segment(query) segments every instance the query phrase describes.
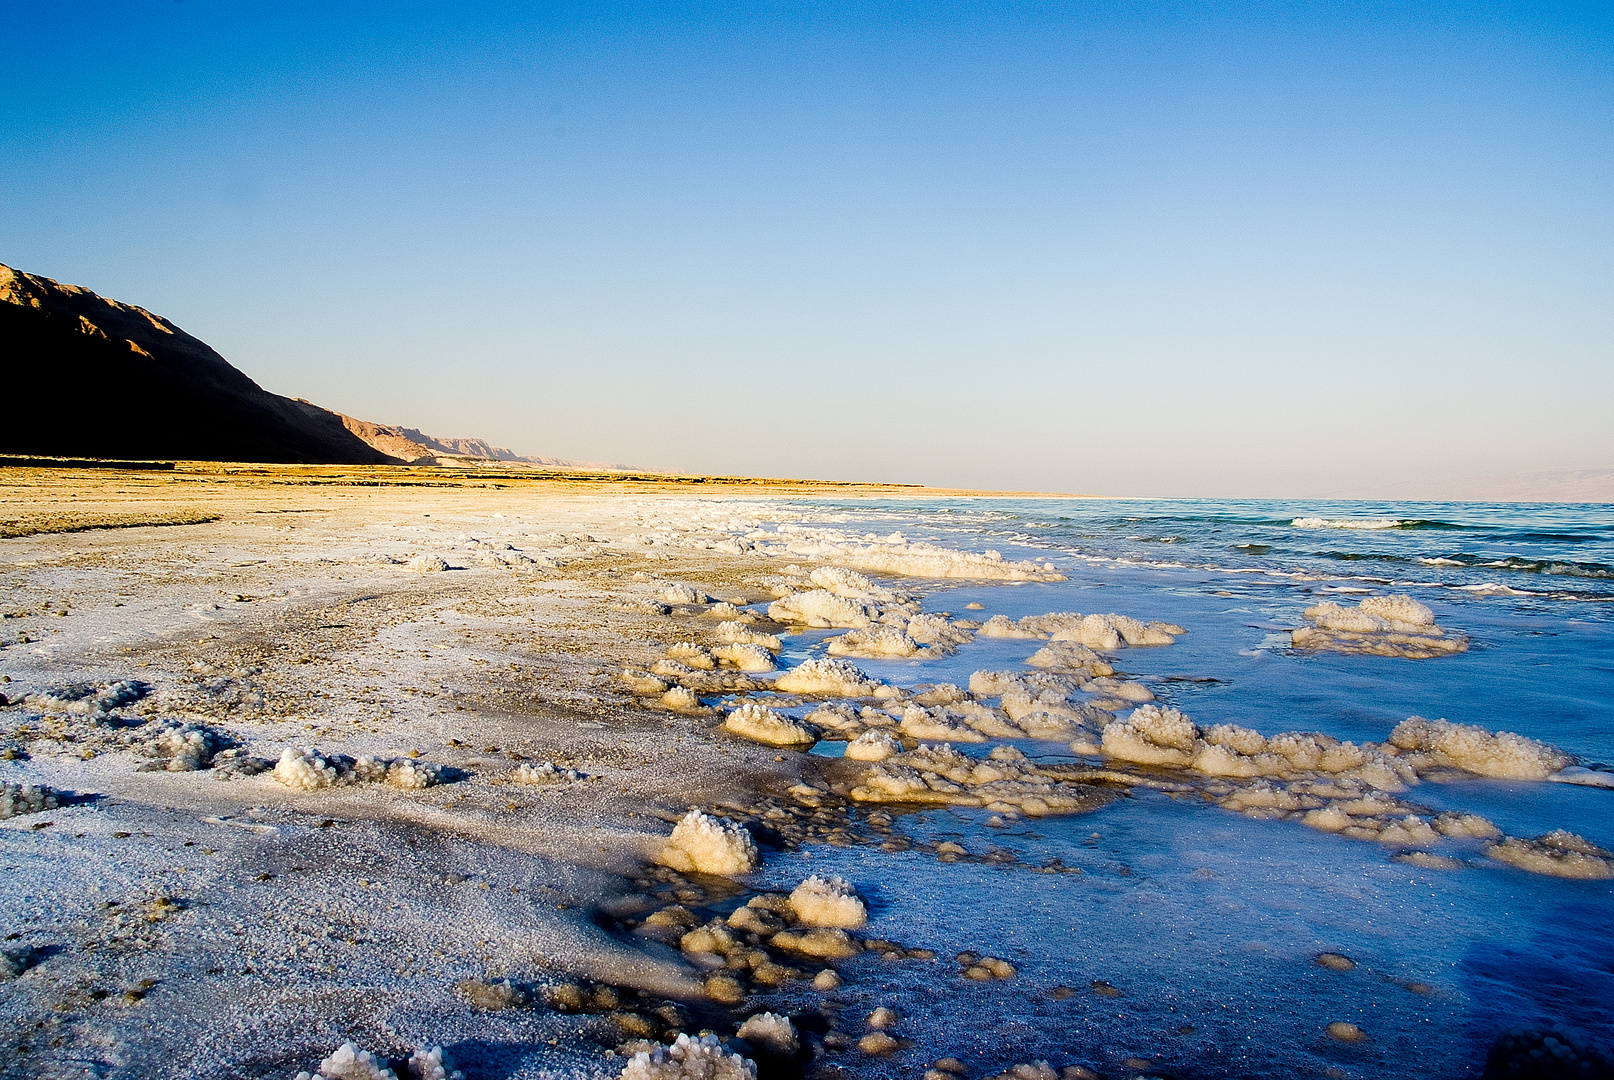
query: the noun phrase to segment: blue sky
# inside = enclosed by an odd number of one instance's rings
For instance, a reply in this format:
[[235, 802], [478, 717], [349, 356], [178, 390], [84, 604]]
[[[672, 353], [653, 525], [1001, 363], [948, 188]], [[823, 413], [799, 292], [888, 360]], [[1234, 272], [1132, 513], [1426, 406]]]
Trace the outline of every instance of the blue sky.
[[28, 5], [0, 0], [9, 101], [0, 114], [0, 261], [150, 307], [203, 338], [266, 387], [362, 417], [549, 454], [696, 470], [1109, 493], [1311, 495], [1423, 478], [1614, 465], [1614, 12], [1607, 4], [474, 5], [145, 3]]

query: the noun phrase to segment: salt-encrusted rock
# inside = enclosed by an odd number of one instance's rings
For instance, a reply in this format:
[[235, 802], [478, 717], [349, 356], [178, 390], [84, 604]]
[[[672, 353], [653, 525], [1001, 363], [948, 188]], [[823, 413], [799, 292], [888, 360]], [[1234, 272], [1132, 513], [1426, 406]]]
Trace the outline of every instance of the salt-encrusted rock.
[[840, 597], [876, 602], [882, 604], [906, 602], [907, 597], [900, 597], [890, 589], [878, 585], [862, 574], [840, 567], [829, 566], [816, 569], [809, 575], [809, 582]]
[[698, 872], [724, 876], [733, 876], [749, 873], [757, 863], [757, 850], [751, 834], [740, 825], [692, 810], [681, 819], [662, 848], [658, 861], [680, 872]]
[[1469, 641], [1461, 634], [1449, 635], [1435, 624], [1432, 610], [1406, 595], [1367, 598], [1354, 608], [1326, 601], [1305, 609], [1304, 616], [1314, 624], [1291, 632], [1292, 644], [1295, 648], [1425, 659], [1466, 651]]
[[[382, 1059], [348, 1041], [321, 1063], [317, 1073], [300, 1072], [296, 1080], [399, 1080], [397, 1074]], [[406, 1062], [406, 1074], [409, 1080], [463, 1080], [463, 1073], [453, 1068], [440, 1046], [416, 1050]]]
[[625, 669], [621, 676], [622, 680], [634, 694], [644, 696], [659, 696], [668, 690], [672, 683], [658, 675], [635, 669]]
[[811, 927], [837, 927], [845, 929], [861, 929], [867, 922], [866, 906], [853, 887], [842, 878], [812, 875], [796, 887], [789, 896], [790, 907], [799, 924]]
[[716, 666], [716, 662], [710, 650], [696, 643], [687, 641], [678, 643], [668, 648], [665, 654], [667, 658], [693, 670], [713, 670]]
[[669, 584], [663, 594], [663, 598], [668, 604], [689, 605], [706, 603], [711, 599], [708, 595], [685, 584]]
[[815, 928], [807, 930], [787, 930], [777, 933], [770, 940], [775, 947], [825, 960], [847, 959], [862, 952], [862, 944], [841, 928]]
[[404, 564], [406, 569], [420, 573], [443, 572], [449, 569], [448, 563], [438, 555], [422, 553], [413, 557]]
[[794, 1056], [800, 1049], [799, 1038], [792, 1022], [786, 1017], [770, 1012], [762, 1012], [749, 1017], [738, 1029], [736, 1034], [762, 1053], [782, 1057]]
[[759, 704], [748, 702], [729, 713], [723, 725], [725, 731], [766, 745], [798, 749], [810, 749], [818, 740], [818, 733], [807, 724]]
[[150, 692], [150, 686], [138, 680], [127, 679], [97, 683], [71, 683], [29, 695], [23, 701], [31, 707], [49, 713], [63, 713], [88, 716], [102, 715], [140, 700]]
[[60, 793], [49, 787], [28, 783], [17, 783], [5, 782], [0, 784], [0, 819], [40, 812], [58, 807]]
[[701, 706], [697, 695], [689, 689], [681, 686], [673, 686], [662, 694], [660, 700], [665, 707], [676, 712], [691, 713], [701, 711]]
[[763, 672], [775, 670], [776, 665], [772, 653], [761, 645], [748, 643], [730, 643], [713, 647], [710, 652], [711, 656], [721, 664], [745, 672]]
[[898, 689], [878, 682], [853, 665], [841, 660], [814, 658], [783, 674], [774, 682], [775, 689], [785, 693], [815, 694], [845, 697], [893, 697], [901, 693]]
[[296, 790], [311, 791], [352, 783], [383, 783], [406, 790], [419, 790], [442, 782], [446, 772], [442, 766], [428, 761], [408, 758], [378, 758], [366, 755], [355, 760], [342, 755], [328, 755], [312, 747], [288, 747], [272, 770], [273, 779]]
[[1558, 830], [1533, 839], [1508, 838], [1497, 844], [1485, 849], [1485, 854], [1492, 858], [1534, 873], [1566, 878], [1589, 879], [1605, 879], [1614, 877], [1614, 854], [1594, 845], [1577, 835], [1564, 830]]
[[635, 1054], [622, 1071], [620, 1080], [757, 1080], [756, 1064], [724, 1049], [715, 1035], [693, 1037], [681, 1032], [672, 1045]]
[[810, 627], [823, 628], [839, 627], [856, 629], [870, 626], [879, 616], [878, 609], [859, 601], [844, 598], [822, 588], [790, 595], [771, 604], [768, 610], [769, 618], [776, 622], [805, 624]]
[[153, 759], [156, 767], [170, 771], [195, 771], [208, 767], [219, 752], [232, 746], [234, 741], [223, 733], [206, 725], [172, 719], [150, 723], [140, 730], [132, 747], [136, 752]]
[[781, 652], [782, 644], [777, 636], [750, 630], [739, 621], [730, 621], [718, 624], [715, 634], [720, 641], [731, 643], [757, 645], [773, 653]]
[[1474, 774], [1499, 778], [1542, 780], [1574, 763], [1572, 756], [1553, 746], [1509, 732], [1491, 732], [1478, 726], [1412, 717], [1397, 726], [1389, 735], [1389, 743], [1406, 752], [1402, 758], [1419, 769], [1439, 765], [1454, 767]]
[[585, 779], [583, 774], [573, 769], [559, 767], [548, 761], [539, 763], [521, 763], [510, 777], [516, 783], [532, 785], [550, 785], [574, 782]]
[[887, 732], [879, 730], [870, 730], [863, 733], [848, 743], [844, 756], [852, 760], [875, 762], [885, 760], [901, 752], [901, 744]]

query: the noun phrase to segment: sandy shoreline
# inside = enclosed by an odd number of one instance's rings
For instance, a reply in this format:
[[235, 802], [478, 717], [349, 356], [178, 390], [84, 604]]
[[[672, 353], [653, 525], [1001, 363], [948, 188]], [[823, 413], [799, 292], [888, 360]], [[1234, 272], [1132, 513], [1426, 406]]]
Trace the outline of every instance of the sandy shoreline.
[[[673, 820], [693, 806], [752, 817], [770, 810], [800, 835], [857, 843], [835, 811], [801, 806], [787, 791], [829, 762], [717, 735], [714, 719], [640, 707], [620, 683], [623, 666], [648, 667], [675, 641], [708, 638], [712, 623], [689, 612], [645, 614], [657, 581], [676, 580], [738, 604], [767, 600], [766, 565], [707, 549], [594, 543], [662, 519], [709, 513], [717, 498], [760, 494], [730, 486], [668, 491], [668, 485], [508, 484], [456, 473], [425, 487], [371, 486], [361, 470], [211, 470], [168, 474], [6, 470], [3, 515], [17, 532], [110, 522], [127, 527], [14, 535], [3, 541], [0, 673], [6, 675], [7, 778], [74, 793], [69, 806], [4, 821], [8, 880], [0, 902], [21, 973], [3, 997], [8, 1076], [292, 1076], [349, 1038], [383, 1054], [439, 1043], [479, 1059], [471, 1075], [537, 1075], [548, 1069], [621, 1070], [609, 1049], [626, 1038], [724, 1024], [697, 972], [672, 947], [626, 933], [604, 911], [630, 916], [662, 901], [704, 902], [726, 891], [719, 880], [645, 876]], [[412, 792], [371, 784], [300, 793], [261, 775], [221, 779], [226, 770], [145, 771], [108, 720], [19, 702], [75, 683], [112, 684], [137, 679], [145, 694], [122, 714], [203, 724], [270, 762], [287, 747], [434, 762], [457, 772], [457, 781]], [[528, 997], [578, 977], [644, 996], [569, 1013], [544, 1007], [477, 1009], [456, 984], [509, 980]], [[544, 787], [511, 782], [520, 764], [549, 761], [587, 779]], [[448, 572], [414, 573], [409, 558], [444, 555]], [[799, 1010], [815, 996], [800, 983], [779, 998]], [[677, 1025], [653, 1015], [672, 1000], [685, 1012]], [[481, 558], [466, 554], [468, 536], [490, 541]], [[769, 497], [822, 490], [788, 485]]]

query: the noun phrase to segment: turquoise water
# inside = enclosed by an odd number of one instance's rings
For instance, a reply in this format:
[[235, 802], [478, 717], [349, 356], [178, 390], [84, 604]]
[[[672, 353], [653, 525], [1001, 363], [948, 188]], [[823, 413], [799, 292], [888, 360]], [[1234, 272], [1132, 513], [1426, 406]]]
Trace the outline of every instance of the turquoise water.
[[[1472, 856], [1460, 870], [1428, 870], [1392, 860], [1393, 851], [1285, 822], [1251, 820], [1195, 799], [1141, 790], [1095, 814], [987, 827], [983, 811], [930, 811], [907, 819], [913, 833], [956, 840], [975, 853], [994, 845], [1016, 852], [1022, 867], [938, 863], [925, 855], [827, 849], [777, 859], [767, 871], [783, 884], [811, 869], [841, 872], [873, 899], [873, 933], [941, 951], [982, 950], [1010, 958], [1021, 970], [1009, 984], [969, 984], [942, 969], [932, 990], [891, 990], [916, 1024], [946, 1035], [934, 1052], [958, 1055], [975, 1072], [1033, 1058], [1087, 1062], [1108, 1075], [1137, 1072], [1141, 1058], [1160, 1076], [1480, 1075], [1486, 1047], [1500, 1030], [1528, 1021], [1556, 1024], [1608, 1043], [1614, 1032], [1614, 889], [1609, 882], [1550, 879]], [[1053, 561], [1066, 583], [940, 584], [926, 591], [925, 609], [982, 618], [1060, 611], [1114, 612], [1180, 624], [1191, 631], [1171, 647], [1121, 650], [1114, 663], [1202, 725], [1233, 720], [1261, 731], [1316, 730], [1344, 739], [1379, 742], [1406, 716], [1422, 715], [1517, 732], [1560, 746], [1590, 764], [1614, 761], [1614, 507], [1244, 501], [898, 500], [882, 503], [795, 502], [815, 523], [851, 534], [902, 532], [910, 539]], [[1432, 661], [1292, 652], [1285, 633], [1314, 602], [1404, 591], [1434, 609], [1439, 624], [1471, 636], [1469, 652]], [[1431, 808], [1472, 810], [1518, 837], [1564, 828], [1614, 849], [1614, 791], [1560, 784], [1476, 779], [1415, 787], [1405, 798]], [[939, 660], [857, 663], [896, 684], [967, 680], [971, 671], [1021, 666], [1039, 642], [979, 640]], [[1334, 1019], [1360, 1024], [1368, 1041], [1340, 1044], [1323, 1030]], [[787, 659], [819, 654], [823, 632], [791, 638]], [[1345, 952], [1359, 966], [1337, 973], [1312, 962], [1318, 951]], [[1030, 873], [1052, 857], [1083, 874]], [[1065, 746], [1021, 744], [1046, 758], [1069, 757]], [[1119, 998], [1092, 993], [1093, 979], [1121, 988]], [[1078, 989], [1074, 997], [1049, 997], [1056, 984]]]

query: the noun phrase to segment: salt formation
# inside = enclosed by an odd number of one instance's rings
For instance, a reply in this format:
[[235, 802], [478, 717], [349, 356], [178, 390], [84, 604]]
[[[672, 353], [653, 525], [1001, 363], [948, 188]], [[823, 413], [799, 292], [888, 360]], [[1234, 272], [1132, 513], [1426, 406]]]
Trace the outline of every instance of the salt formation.
[[1614, 877], [1614, 853], [1597, 847], [1577, 835], [1561, 829], [1533, 839], [1507, 838], [1485, 850], [1485, 855], [1531, 872], [1557, 877], [1583, 879], [1605, 879]]
[[1573, 758], [1556, 747], [1509, 732], [1492, 733], [1478, 726], [1457, 724], [1444, 720], [1429, 721], [1419, 717], [1412, 717], [1398, 725], [1389, 736], [1389, 743], [1404, 752], [1401, 759], [1421, 770], [1437, 766], [1447, 766], [1478, 775], [1512, 779], [1543, 780], [1573, 763]]
[[757, 1080], [756, 1066], [751, 1061], [724, 1049], [716, 1036], [710, 1034], [694, 1037], [681, 1032], [673, 1044], [636, 1054], [623, 1069], [620, 1080]]
[[789, 902], [791, 910], [800, 924], [812, 927], [836, 927], [846, 929], [858, 929], [864, 926], [867, 920], [866, 906], [853, 887], [842, 878], [813, 875], [807, 878], [790, 893]]
[[105, 715], [144, 698], [151, 688], [136, 679], [96, 683], [74, 683], [29, 695], [24, 700], [26, 704], [43, 712], [87, 716]]
[[736, 644], [743, 644], [759, 646], [773, 653], [778, 653], [782, 648], [782, 644], [778, 636], [753, 631], [738, 621], [721, 622], [716, 628], [715, 635], [720, 641]]
[[781, 692], [846, 697], [893, 697], [901, 694], [897, 688], [879, 683], [855, 666], [841, 660], [822, 659], [814, 658], [779, 676], [773, 686]]
[[772, 653], [758, 644], [736, 644], [715, 645], [710, 651], [710, 655], [723, 666], [731, 667], [743, 672], [760, 672], [773, 671], [776, 665]]
[[35, 813], [58, 808], [60, 793], [48, 787], [29, 783], [2, 782], [0, 786], [0, 820], [22, 815]]
[[[397, 1074], [382, 1059], [348, 1041], [322, 1062], [317, 1073], [299, 1072], [295, 1080], [399, 1080]], [[415, 1051], [406, 1062], [406, 1074], [409, 1080], [463, 1080], [464, 1073], [453, 1069], [440, 1046]]]
[[703, 604], [710, 601], [711, 597], [685, 584], [671, 584], [664, 590], [663, 598], [668, 604], [685, 605]]
[[729, 713], [722, 727], [724, 731], [770, 746], [805, 750], [811, 748], [819, 739], [818, 733], [807, 724], [756, 703], [746, 703]]
[[1160, 646], [1173, 644], [1176, 637], [1187, 632], [1178, 625], [1159, 622], [1144, 623], [1129, 617], [1112, 613], [1083, 615], [1072, 612], [1057, 612], [1036, 616], [1028, 616], [1015, 622], [1002, 615], [992, 616], [977, 633], [983, 637], [1026, 639], [1077, 643], [1091, 649], [1117, 650], [1123, 641], [1130, 646]]
[[698, 697], [693, 691], [681, 686], [673, 686], [660, 696], [661, 703], [667, 708], [675, 712], [690, 713], [701, 711], [701, 707]]
[[410, 559], [404, 564], [406, 569], [419, 573], [442, 572], [449, 570], [449, 564], [439, 556], [430, 554], [418, 554]]
[[233, 745], [233, 740], [210, 726], [169, 719], [140, 730], [132, 744], [136, 752], [155, 760], [151, 767], [175, 772], [196, 771], [212, 764], [217, 754]]
[[283, 752], [272, 772], [273, 779], [296, 790], [313, 791], [340, 785], [363, 783], [385, 783], [402, 789], [419, 790], [442, 782], [444, 771], [441, 765], [408, 758], [386, 759], [366, 755], [355, 759], [342, 755], [328, 755], [312, 747], [289, 747]]
[[863, 761], [882, 761], [901, 752], [901, 744], [889, 734], [883, 731], [871, 730], [863, 733], [848, 743], [844, 755], [847, 759]]
[[948, 745], [927, 745], [880, 762], [861, 775], [848, 795], [855, 802], [928, 804], [985, 807], [996, 812], [1021, 812], [1033, 816], [1093, 809], [1103, 801], [1094, 789], [1071, 782], [1095, 778], [1094, 771], [1066, 766], [1039, 767], [1010, 745], [995, 747], [986, 759], [971, 759]]
[[680, 820], [662, 848], [658, 861], [679, 872], [697, 872], [725, 876], [745, 874], [755, 868], [758, 856], [754, 840], [749, 832], [742, 826], [692, 810]]
[[816, 628], [867, 628], [881, 615], [878, 608], [860, 601], [839, 596], [827, 590], [818, 589], [793, 594], [776, 601], [768, 608], [769, 618], [776, 622], [797, 623]]
[[1297, 629], [1291, 633], [1292, 646], [1298, 649], [1321, 650], [1420, 659], [1430, 658], [1467, 651], [1468, 639], [1461, 634], [1447, 635], [1445, 630], [1435, 625], [1433, 612], [1426, 606], [1403, 594], [1384, 597], [1368, 597], [1353, 609], [1328, 600], [1306, 609], [1303, 615], [1314, 625]]
[[585, 779], [584, 774], [569, 768], [561, 768], [548, 761], [539, 763], [522, 763], [513, 773], [511, 779], [517, 783], [532, 785], [549, 785], [580, 781]]
[[820, 588], [842, 597], [887, 604], [911, 602], [911, 597], [901, 596], [891, 590], [876, 584], [864, 575], [841, 567], [829, 566], [811, 571], [809, 581]]
[[771, 1012], [761, 1012], [750, 1017], [738, 1028], [736, 1035], [761, 1052], [780, 1057], [794, 1056], [800, 1050], [800, 1042], [794, 1026], [788, 1018]]

